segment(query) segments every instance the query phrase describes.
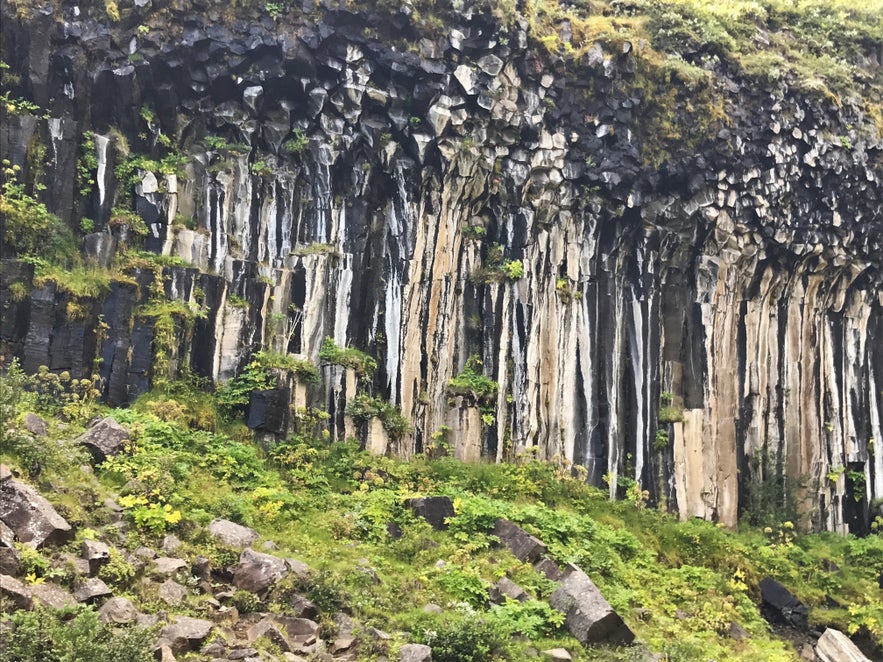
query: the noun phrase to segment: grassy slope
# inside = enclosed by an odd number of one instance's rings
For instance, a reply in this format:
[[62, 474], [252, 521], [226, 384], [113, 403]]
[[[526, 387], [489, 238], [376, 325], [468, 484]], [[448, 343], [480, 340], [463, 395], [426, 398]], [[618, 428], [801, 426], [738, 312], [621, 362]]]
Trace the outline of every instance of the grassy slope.
[[[813, 608], [811, 620], [853, 632], [862, 629], [883, 644], [883, 593], [875, 583], [883, 564], [883, 539], [795, 534], [785, 522], [777, 530], [731, 532], [704, 521], [683, 522], [645, 506], [639, 490], [623, 501], [610, 503], [600, 491], [570, 477], [568, 468], [526, 459], [511, 465], [464, 465], [449, 459], [402, 461], [367, 456], [354, 445], [299, 436], [265, 456], [250, 440], [247, 429], [219, 419], [212, 397], [176, 382], [169, 393], [147, 395], [133, 409], [110, 412], [133, 431], [133, 448], [89, 475], [79, 469], [84, 458], [63, 441], [33, 443], [14, 433], [0, 458], [25, 474], [35, 461], [43, 467], [37, 483], [80, 530], [78, 537], [100, 535], [122, 547], [157, 546], [164, 533], [174, 532], [185, 541], [185, 556], [207, 555], [218, 566], [235, 561], [236, 553], [213, 545], [202, 527], [215, 517], [226, 517], [252, 526], [279, 545], [279, 555], [301, 558], [318, 571], [309, 586], [281, 586], [267, 603], [284, 603], [286, 590], [306, 590], [327, 616], [345, 607], [362, 623], [465, 651], [475, 660], [483, 659], [480, 646], [494, 644], [498, 659], [523, 659], [526, 647], [562, 645], [575, 652], [582, 648], [559, 628], [553, 612], [539, 602], [486, 610], [485, 589], [505, 574], [541, 599], [553, 586], [533, 569], [493, 545], [487, 532], [496, 517], [507, 516], [545, 540], [558, 563], [575, 562], [586, 570], [649, 649], [670, 654], [672, 659], [796, 660], [791, 644], [772, 635], [756, 608], [758, 581], [768, 574], [780, 580]], [[435, 532], [404, 508], [405, 497], [443, 493], [453, 497], [457, 513], [446, 532]], [[107, 577], [117, 593], [133, 595], [148, 612], [164, 607], [122, 560]], [[115, 542], [102, 501], [108, 494], [118, 498], [134, 528]], [[28, 562], [35, 577], [57, 575], [54, 581], [71, 581], [62, 566], [55, 570], [47, 557]], [[97, 409], [92, 403], [68, 402], [67, 414], [81, 423]], [[630, 653], [589, 648], [578, 659], [630, 659]], [[53, 424], [52, 439], [70, 438], [78, 427]], [[751, 637], [738, 642], [728, 636], [731, 621], [745, 628]], [[42, 406], [32, 394], [18, 403], [18, 415]], [[247, 596], [237, 597], [240, 611], [268, 607]], [[388, 522], [397, 522], [405, 535], [393, 541], [386, 532]], [[192, 594], [185, 609], [197, 616], [202, 597]], [[431, 602], [444, 607], [444, 615], [426, 614], [422, 607]], [[369, 660], [373, 650], [367, 647], [359, 654]], [[305, 415], [304, 431], [316, 421]], [[397, 633], [394, 645], [407, 639]]]

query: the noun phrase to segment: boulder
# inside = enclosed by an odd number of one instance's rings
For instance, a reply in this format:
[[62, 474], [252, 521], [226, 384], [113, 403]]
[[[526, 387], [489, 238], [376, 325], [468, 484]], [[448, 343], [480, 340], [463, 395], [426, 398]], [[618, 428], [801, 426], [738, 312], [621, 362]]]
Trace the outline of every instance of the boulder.
[[58, 585], [51, 583], [41, 583], [31, 587], [32, 596], [36, 604], [40, 604], [53, 609], [61, 609], [74, 606], [78, 603], [77, 599], [67, 591]]
[[96, 598], [108, 596], [112, 594], [111, 590], [104, 581], [96, 577], [86, 579], [74, 592], [73, 595], [78, 602], [87, 602]]
[[77, 442], [87, 447], [96, 463], [104, 462], [108, 456], [115, 455], [121, 451], [124, 445], [129, 439], [129, 432], [112, 418], [108, 417], [98, 422], [77, 438]]
[[257, 531], [225, 519], [215, 519], [207, 527], [209, 534], [223, 544], [232, 547], [242, 549], [248, 547], [258, 540], [260, 536]]
[[556, 582], [560, 580], [564, 574], [555, 562], [546, 556], [534, 564], [534, 568], [541, 573], [548, 579]]
[[432, 662], [432, 652], [430, 646], [419, 644], [406, 644], [400, 649], [399, 658], [399, 662]]
[[243, 551], [240, 557], [238, 566], [234, 569], [233, 582], [240, 589], [257, 593], [265, 590], [279, 580], [289, 574], [289, 568], [284, 559], [255, 551], [250, 548]]
[[128, 624], [136, 621], [138, 616], [138, 611], [134, 605], [129, 599], [121, 597], [113, 597], [106, 602], [98, 611], [100, 620], [105, 623], [122, 624]]
[[823, 662], [870, 662], [869, 658], [865, 656], [855, 644], [844, 633], [832, 628], [828, 628], [817, 641], [815, 649], [816, 656]]
[[213, 626], [211, 621], [178, 615], [173, 623], [167, 625], [161, 630], [157, 648], [166, 645], [176, 654], [180, 654], [197, 649], [203, 643], [210, 633]]
[[0, 574], [0, 606], [4, 606], [2, 611], [6, 611], [5, 603], [9, 602], [17, 609], [31, 609], [33, 605], [33, 596], [30, 588], [23, 583], [11, 576]]
[[61, 544], [68, 540], [73, 534], [70, 524], [59, 515], [52, 505], [31, 486], [15, 479], [0, 480], [0, 520], [12, 530], [18, 540], [31, 546], [37, 548], [45, 544]]
[[0, 574], [12, 575], [13, 576], [17, 575], [20, 569], [20, 554], [14, 546], [15, 536], [14, 532], [0, 520]]
[[565, 614], [565, 627], [584, 645], [603, 643], [618, 645], [629, 645], [634, 639], [635, 635], [612, 608], [588, 576], [576, 566], [569, 565], [566, 574], [559, 588], [550, 596], [549, 601], [552, 607]]
[[188, 592], [185, 587], [170, 579], [160, 585], [158, 593], [160, 600], [169, 605], [179, 605], [186, 599]]
[[492, 586], [489, 590], [490, 601], [497, 604], [502, 604], [508, 599], [524, 602], [531, 599], [525, 590], [507, 577], [503, 577]]
[[573, 659], [570, 653], [565, 648], [555, 648], [542, 651], [544, 657], [557, 662], [565, 662]]
[[509, 549], [515, 557], [524, 562], [534, 563], [547, 553], [547, 547], [543, 542], [507, 519], [498, 519], [494, 524], [493, 535], [499, 538], [500, 542]]
[[158, 557], [153, 560], [154, 564], [154, 570], [157, 574], [165, 576], [170, 576], [175, 574], [181, 570], [187, 567], [187, 562], [182, 559], [169, 557]]
[[32, 434], [39, 437], [46, 437], [48, 433], [48, 424], [43, 418], [33, 413], [29, 412], [24, 416], [24, 426], [27, 431]]
[[769, 622], [784, 624], [803, 630], [807, 629], [808, 609], [779, 582], [771, 578], [767, 577], [760, 582], [762, 601], [762, 613]]
[[94, 575], [97, 574], [101, 567], [110, 561], [110, 551], [108, 546], [103, 542], [86, 539], [81, 544], [81, 557], [88, 562], [90, 574]]
[[288, 635], [284, 628], [270, 618], [265, 618], [248, 628], [247, 637], [249, 643], [253, 643], [262, 638], [266, 638], [270, 642], [284, 652], [290, 652], [294, 649], [294, 645], [289, 639]]
[[443, 530], [447, 528], [446, 519], [455, 515], [453, 504], [450, 498], [446, 496], [434, 496], [408, 499], [406, 503], [416, 515], [423, 518], [436, 530]]

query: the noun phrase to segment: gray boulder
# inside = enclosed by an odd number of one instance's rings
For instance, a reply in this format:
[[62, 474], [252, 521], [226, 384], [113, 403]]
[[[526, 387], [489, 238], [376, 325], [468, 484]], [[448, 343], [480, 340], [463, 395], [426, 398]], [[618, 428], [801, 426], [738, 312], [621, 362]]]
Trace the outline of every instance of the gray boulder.
[[10, 575], [14, 576], [18, 574], [20, 569], [20, 554], [14, 546], [15, 535], [13, 531], [0, 520], [0, 574]]
[[87, 602], [94, 599], [107, 596], [112, 594], [111, 590], [104, 581], [96, 577], [92, 577], [83, 582], [73, 593], [74, 598], [79, 602]]
[[31, 486], [15, 479], [11, 478], [0, 481], [0, 520], [12, 530], [18, 540], [31, 546], [37, 548], [45, 544], [60, 544], [66, 542], [72, 535], [72, 529], [69, 523], [61, 517], [51, 504]]
[[234, 570], [233, 583], [239, 589], [257, 593], [262, 592], [289, 574], [289, 568], [284, 559], [255, 551], [249, 548], [243, 551], [240, 556], [239, 563]]
[[110, 561], [110, 551], [108, 546], [103, 542], [87, 539], [81, 543], [81, 557], [89, 563], [89, 572], [93, 575], [97, 574], [101, 567]]
[[159, 588], [158, 595], [162, 601], [169, 605], [179, 605], [186, 599], [188, 592], [186, 588], [173, 580], [169, 579], [162, 583]]
[[240, 549], [248, 547], [258, 540], [260, 536], [255, 530], [224, 519], [215, 519], [208, 525], [207, 529], [210, 535], [225, 545]]
[[48, 424], [43, 418], [33, 413], [29, 412], [24, 416], [24, 426], [27, 431], [32, 434], [39, 437], [46, 437], [48, 433]]
[[823, 662], [870, 662], [869, 658], [865, 656], [855, 644], [844, 633], [832, 628], [828, 628], [817, 641], [815, 651], [816, 656]]
[[501, 544], [507, 547], [515, 557], [524, 562], [535, 563], [548, 552], [545, 544], [537, 538], [507, 519], [497, 519], [492, 533], [500, 540]]
[[588, 576], [576, 566], [569, 565], [565, 576], [559, 588], [550, 596], [549, 601], [552, 607], [565, 614], [565, 627], [584, 645], [603, 643], [618, 645], [629, 645], [634, 639], [635, 635], [612, 608]]
[[399, 658], [399, 662], [432, 662], [432, 652], [430, 647], [422, 644], [406, 644], [400, 649]]
[[33, 605], [33, 596], [31, 590], [23, 583], [11, 576], [0, 574], [0, 606], [3, 612], [7, 612], [6, 604], [10, 603], [15, 609], [31, 609]]
[[51, 583], [35, 584], [31, 589], [35, 603], [40, 604], [53, 609], [61, 609], [74, 606], [78, 603], [77, 599], [67, 591], [58, 585]]
[[212, 621], [182, 616], [177, 616], [174, 622], [164, 627], [160, 633], [157, 649], [164, 645], [168, 646], [175, 655], [198, 649], [209, 635], [213, 626]]
[[108, 417], [98, 422], [77, 438], [77, 442], [87, 447], [96, 463], [104, 462], [108, 456], [115, 455], [121, 451], [124, 445], [129, 439], [129, 431], [112, 418]]
[[508, 599], [524, 602], [531, 599], [525, 590], [507, 577], [503, 577], [494, 584], [489, 590], [490, 601], [497, 604], [502, 604]]
[[99, 610], [99, 617], [101, 621], [105, 623], [122, 624], [128, 624], [136, 621], [139, 613], [135, 606], [129, 599], [121, 597], [115, 597], [108, 600]]

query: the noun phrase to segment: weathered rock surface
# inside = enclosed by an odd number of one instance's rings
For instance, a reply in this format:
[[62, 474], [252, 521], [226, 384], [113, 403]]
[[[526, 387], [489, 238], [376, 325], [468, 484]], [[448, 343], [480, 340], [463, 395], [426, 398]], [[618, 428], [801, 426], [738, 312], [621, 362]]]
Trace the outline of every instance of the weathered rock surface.
[[815, 655], [823, 662], [871, 662], [845, 634], [833, 628], [827, 628], [817, 642], [815, 648]]
[[407, 504], [417, 516], [421, 517], [427, 521], [431, 526], [437, 530], [442, 530], [447, 528], [446, 519], [455, 515], [454, 511], [453, 504], [450, 498], [446, 496], [433, 496], [408, 499]]
[[92, 577], [87, 579], [77, 587], [73, 594], [74, 598], [79, 602], [87, 602], [96, 598], [112, 595], [112, 591], [102, 579], [96, 577]]
[[537, 562], [547, 551], [546, 545], [541, 541], [507, 519], [497, 519], [492, 533], [499, 538], [501, 543], [509, 549], [515, 557], [522, 561], [533, 563]]
[[107, 457], [115, 455], [121, 451], [124, 445], [129, 439], [129, 432], [114, 419], [109, 417], [98, 422], [77, 438], [78, 442], [88, 448], [96, 463], [100, 463], [105, 461]]
[[31, 609], [33, 605], [33, 595], [31, 589], [17, 579], [11, 576], [0, 574], [0, 602], [8, 602], [18, 609]]
[[231, 547], [240, 548], [248, 547], [258, 540], [261, 536], [255, 530], [224, 519], [215, 519], [208, 526], [208, 532], [215, 538], [222, 543]]
[[46, 544], [61, 544], [72, 536], [72, 527], [57, 512], [52, 505], [31, 486], [15, 479], [0, 480], [0, 519], [14, 532], [17, 539], [36, 548]]
[[20, 563], [20, 555], [18, 551], [14, 546], [15, 539], [15, 535], [13, 531], [0, 520], [0, 574], [2, 574], [14, 576], [18, 574]]
[[110, 561], [110, 551], [108, 545], [100, 541], [86, 539], [81, 544], [81, 557], [89, 563], [90, 574], [97, 574], [101, 567]]
[[[679, 138], [665, 139], [652, 114], [662, 95], [648, 95], [639, 71], [639, 48], [594, 46], [580, 56], [544, 53], [522, 28], [511, 33], [487, 13], [468, 11], [450, 17], [444, 40], [426, 33], [416, 54], [374, 34], [421, 30], [405, 13], [360, 9], [356, 31], [351, 10], [311, 3], [309, 13], [285, 12], [274, 20], [232, 20], [172, 3], [156, 16], [137, 14], [152, 34], [134, 40], [128, 19], [115, 24], [92, 8], [19, 17], [5, 4], [1, 55], [42, 113], [5, 122], [0, 151], [25, 172], [37, 141], [46, 149], [44, 202], [73, 228], [88, 216], [97, 230], [83, 238], [88, 259], [107, 265], [123, 244], [183, 258], [190, 265], [162, 269], [167, 296], [206, 312], [191, 325], [176, 322], [170, 367], [221, 381], [236, 375], [259, 345], [317, 360], [324, 337], [371, 352], [379, 361], [374, 377], [354, 379], [340, 366], [323, 366], [324, 388], [310, 390], [296, 379], [281, 379], [274, 403], [287, 391], [296, 407], [319, 404], [336, 413], [327, 425], [334, 438], [356, 432], [345, 405], [367, 383], [402, 409], [414, 430], [377, 445], [405, 457], [425, 449], [436, 431], [449, 429], [454, 457], [503, 459], [507, 445], [582, 465], [595, 485], [624, 473], [682, 513], [735, 524], [742, 498], [780, 466], [789, 479], [807, 478], [800, 515], [814, 529], [865, 531], [869, 505], [883, 496], [883, 453], [869, 454], [867, 440], [883, 438], [883, 364], [878, 353], [883, 325], [883, 192], [880, 135], [859, 106], [821, 101], [785, 83], [763, 86], [728, 66], [706, 68], [720, 97], [713, 113], [684, 116], [697, 99], [684, 95], [663, 116], [681, 129]], [[151, 386], [155, 329], [135, 312], [154, 284], [148, 269], [93, 300], [84, 319], [67, 320], [68, 293], [53, 284], [33, 289], [34, 265], [2, 261], [0, 338], [31, 372], [43, 364], [84, 378], [98, 355], [107, 401], [128, 403]], [[181, 150], [187, 179], [142, 171], [134, 191], [115, 176], [117, 130], [134, 152], [159, 159], [160, 134]], [[450, 398], [449, 383], [479, 353], [484, 374], [501, 386], [480, 410], [474, 397]], [[85, 131], [95, 132], [95, 190], [80, 196], [76, 168]], [[150, 232], [142, 239], [110, 222], [111, 211], [128, 196]], [[286, 426], [287, 407], [255, 412], [253, 424], [269, 435]], [[863, 499], [851, 480], [825, 478], [838, 465], [866, 475]], [[146, 99], [160, 100], [149, 128], [138, 114]], [[661, 394], [671, 393], [673, 413], [660, 417]], [[246, 147], [240, 151], [212, 146], [221, 137]], [[524, 274], [511, 280], [501, 269], [517, 263]], [[653, 446], [659, 428], [670, 434], [664, 449]], [[12, 285], [31, 288], [26, 299], [13, 297]], [[751, 460], [769, 450], [776, 461], [757, 464]], [[727, 120], [701, 128], [716, 113]], [[107, 340], [94, 347], [100, 323]]]
[[61, 609], [75, 606], [78, 601], [73, 595], [58, 585], [51, 583], [39, 583], [31, 587], [32, 595], [35, 603], [43, 605], [52, 609]]
[[193, 650], [197, 650], [211, 632], [213, 625], [211, 621], [178, 615], [171, 624], [165, 626], [161, 631], [157, 647], [166, 645], [177, 655]]
[[430, 647], [422, 644], [407, 644], [401, 647], [399, 655], [399, 662], [432, 662], [432, 652]]
[[138, 616], [138, 611], [134, 604], [128, 599], [123, 597], [112, 597], [99, 609], [99, 616], [103, 623], [127, 624], [135, 622]]
[[259, 593], [267, 589], [279, 580], [289, 574], [289, 569], [285, 560], [275, 556], [258, 552], [251, 549], [246, 549], [241, 553], [239, 562], [234, 571], [233, 582], [239, 589]]
[[612, 608], [588, 576], [580, 569], [571, 565], [559, 588], [550, 596], [549, 601], [552, 607], [565, 614], [565, 626], [575, 638], [585, 645], [604, 643], [619, 645], [629, 645], [634, 639], [634, 634], [621, 618]]

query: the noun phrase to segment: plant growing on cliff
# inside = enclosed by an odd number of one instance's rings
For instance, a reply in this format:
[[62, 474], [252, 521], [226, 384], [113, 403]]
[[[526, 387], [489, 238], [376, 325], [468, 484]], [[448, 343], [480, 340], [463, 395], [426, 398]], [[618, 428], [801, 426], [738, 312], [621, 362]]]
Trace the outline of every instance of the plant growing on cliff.
[[476, 403], [488, 403], [492, 401], [497, 392], [499, 384], [480, 373], [483, 363], [479, 355], [475, 354], [468, 358], [463, 371], [448, 381], [447, 391], [450, 396], [463, 396], [469, 398]]
[[301, 128], [296, 128], [293, 132], [293, 137], [282, 144], [286, 152], [299, 154], [305, 151], [309, 145], [309, 139]]
[[332, 338], [326, 336], [319, 353], [319, 358], [324, 362], [330, 364], [337, 365], [354, 370], [358, 376], [371, 377], [377, 367], [377, 363], [375, 359], [364, 352], [352, 347], [342, 348], [338, 347]]
[[346, 413], [359, 423], [363, 423], [373, 418], [378, 418], [389, 435], [393, 438], [398, 438], [410, 432], [412, 428], [408, 420], [396, 406], [379, 398], [362, 393], [357, 395], [347, 406]]

